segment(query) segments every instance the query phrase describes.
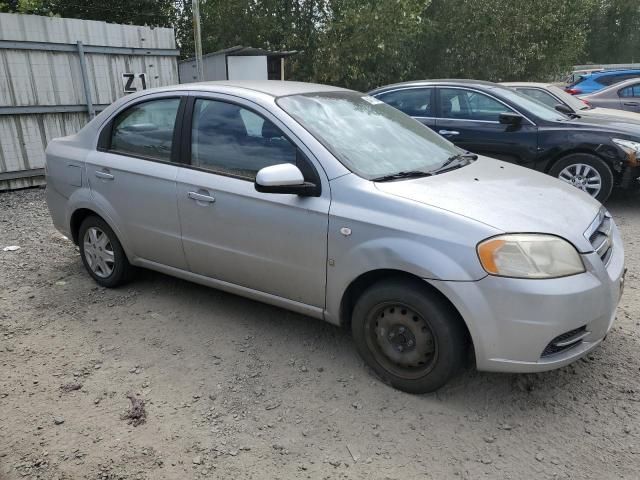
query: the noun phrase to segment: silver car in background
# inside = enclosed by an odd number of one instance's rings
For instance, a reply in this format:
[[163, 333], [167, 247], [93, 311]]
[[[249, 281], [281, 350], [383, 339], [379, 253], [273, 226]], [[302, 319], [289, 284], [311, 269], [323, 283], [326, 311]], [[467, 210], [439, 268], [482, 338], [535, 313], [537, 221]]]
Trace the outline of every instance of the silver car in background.
[[620, 109], [624, 102], [634, 102], [633, 94], [638, 107], [640, 107], [640, 77], [621, 83], [629, 84], [622, 98], [616, 95], [615, 102], [599, 102], [583, 96], [579, 97], [570, 94], [553, 84], [530, 82], [503, 82], [502, 85], [509, 87], [567, 115], [577, 115], [585, 118], [591, 122], [607, 121], [613, 123], [623, 123], [640, 125], [640, 113], [640, 108], [635, 111], [630, 108]]
[[79, 246], [83, 263], [97, 284], [113, 288], [128, 279], [135, 265], [259, 300], [349, 328], [361, 357], [385, 381], [406, 392], [431, 392], [450, 380], [472, 350], [478, 370], [512, 372], [542, 371], [569, 364], [596, 347], [611, 328], [622, 289], [624, 257], [620, 235], [609, 213], [589, 195], [542, 173], [467, 153], [399, 111], [362, 93], [322, 85], [269, 81], [190, 84], [136, 93], [116, 101], [75, 135], [51, 141], [47, 149], [47, 199], [54, 225]]
[[634, 115], [640, 118], [640, 78], [632, 78], [627, 80], [617, 83], [587, 95], [581, 95], [579, 98], [598, 108], [615, 109], [619, 112], [624, 112], [628, 115]]

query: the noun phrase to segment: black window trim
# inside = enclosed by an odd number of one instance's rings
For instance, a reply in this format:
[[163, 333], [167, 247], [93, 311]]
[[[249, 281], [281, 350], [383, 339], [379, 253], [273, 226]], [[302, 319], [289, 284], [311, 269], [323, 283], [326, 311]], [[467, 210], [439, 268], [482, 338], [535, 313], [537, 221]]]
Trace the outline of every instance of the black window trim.
[[[100, 152], [116, 154], [121, 156], [170, 165], [180, 166], [182, 157], [180, 153], [182, 143], [180, 140], [183, 132], [185, 108], [189, 97], [184, 93], [180, 93], [174, 95], [143, 97], [138, 101], [128, 103], [112, 115], [106, 123], [102, 127], [99, 134], [96, 150]], [[112, 149], [111, 146], [114, 123], [119, 116], [132, 108], [142, 104], [150, 102], [173, 99], [180, 99], [173, 130], [172, 145], [169, 161], [143, 155]]]
[[247, 176], [195, 166], [191, 163], [192, 131], [193, 116], [196, 100], [202, 100], [215, 101], [235, 105], [257, 115], [266, 121], [270, 121], [282, 132], [284, 137], [296, 148], [296, 164], [299, 160], [306, 164], [310, 175], [312, 179], [305, 178], [305, 181], [312, 181], [316, 186], [318, 191], [313, 196], [320, 196], [322, 189], [322, 184], [320, 176], [317, 169], [306, 153], [299, 145], [300, 142], [295, 141], [277, 124], [263, 114], [250, 107], [245, 103], [232, 100], [225, 97], [223, 98], [216, 96], [216, 92], [198, 92], [194, 92], [189, 96], [185, 106], [181, 128], [180, 157], [180, 165], [185, 168], [199, 171], [210, 174], [232, 178], [248, 182], [255, 183], [255, 179]]

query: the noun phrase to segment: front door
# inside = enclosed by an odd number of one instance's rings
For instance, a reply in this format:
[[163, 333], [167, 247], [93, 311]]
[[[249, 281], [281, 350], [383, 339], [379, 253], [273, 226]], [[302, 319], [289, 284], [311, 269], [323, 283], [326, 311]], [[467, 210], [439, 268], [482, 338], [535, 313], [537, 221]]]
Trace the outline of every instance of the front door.
[[439, 87], [437, 91], [439, 109], [434, 130], [458, 146], [471, 152], [533, 168], [537, 159], [537, 127], [524, 118], [518, 127], [501, 124], [499, 120], [500, 113], [516, 113], [511, 108], [494, 98], [478, 91], [456, 87]]
[[161, 97], [136, 103], [119, 113], [114, 120], [104, 127], [101, 136], [99, 150], [91, 153], [86, 160], [87, 175], [95, 202], [99, 204], [125, 238], [129, 255], [177, 268], [186, 269], [186, 264], [183, 253], [176, 199], [176, 179], [178, 168], [175, 161], [176, 155], [174, 137], [174, 129], [180, 108], [181, 97]]
[[[275, 123], [265, 118], [266, 112], [259, 113], [252, 104], [237, 104], [210, 97], [195, 99], [190, 117], [185, 121], [191, 134], [189, 159], [191, 165], [178, 169], [178, 202], [184, 249], [190, 269], [195, 273], [323, 309], [325, 296], [328, 216], [330, 195], [327, 179], [321, 179], [316, 168]], [[260, 193], [255, 190], [254, 181], [257, 171], [265, 166], [293, 162], [301, 168], [307, 180], [322, 183], [322, 191], [319, 197], [302, 197], [297, 195]]]

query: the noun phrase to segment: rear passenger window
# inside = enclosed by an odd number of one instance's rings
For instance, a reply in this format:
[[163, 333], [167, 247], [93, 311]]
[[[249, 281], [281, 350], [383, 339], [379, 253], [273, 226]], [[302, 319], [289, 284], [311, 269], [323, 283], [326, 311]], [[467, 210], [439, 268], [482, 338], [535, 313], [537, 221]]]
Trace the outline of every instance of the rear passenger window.
[[121, 154], [126, 154], [164, 161], [170, 161], [174, 129], [180, 98], [153, 100], [134, 105], [118, 115], [114, 122], [111, 135], [110, 149]]
[[411, 116], [418, 117], [429, 117], [433, 116], [432, 103], [432, 88], [412, 88], [383, 93], [375, 97]]
[[639, 74], [619, 74], [617, 75], [605, 75], [595, 80], [598, 83], [607, 86], [640, 76]]
[[619, 96], [624, 97], [640, 97], [640, 84], [630, 86], [623, 89], [619, 91]]
[[285, 136], [282, 131], [271, 122], [258, 114], [234, 104], [218, 101], [197, 99], [194, 108], [192, 130], [191, 165], [218, 173], [244, 177], [254, 181], [257, 171], [265, 167], [285, 163], [297, 164], [297, 149]]

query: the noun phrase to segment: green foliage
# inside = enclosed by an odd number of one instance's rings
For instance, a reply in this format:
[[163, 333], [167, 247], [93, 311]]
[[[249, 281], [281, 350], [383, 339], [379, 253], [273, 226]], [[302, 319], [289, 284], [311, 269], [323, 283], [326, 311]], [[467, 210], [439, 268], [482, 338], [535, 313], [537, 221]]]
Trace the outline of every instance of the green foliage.
[[424, 31], [421, 73], [425, 76], [475, 78], [494, 81], [548, 79], [568, 70], [582, 54], [588, 26], [588, 15], [594, 0], [545, 0], [525, 1], [503, 0], [434, 0], [425, 15], [432, 20], [430, 27]]
[[415, 74], [418, 58], [419, 37], [423, 28], [422, 14], [429, 0], [332, 0], [330, 4], [332, 14], [319, 33], [318, 49], [314, 57], [314, 66], [312, 78], [323, 83], [342, 85], [361, 90], [411, 77]]
[[172, 26], [176, 12], [173, 0], [137, 0], [133, 3], [129, 0], [111, 0], [107, 2], [101, 2], [94, 0], [19, 0], [19, 12], [41, 15], [54, 15], [69, 18], [74, 18], [92, 20], [100, 20], [115, 23], [139, 25], [161, 26], [166, 27]]
[[598, 63], [625, 63], [640, 62], [640, 2], [636, 0], [595, 0], [595, 5], [590, 14], [590, 26], [587, 45], [587, 53], [584, 58], [585, 62]]

